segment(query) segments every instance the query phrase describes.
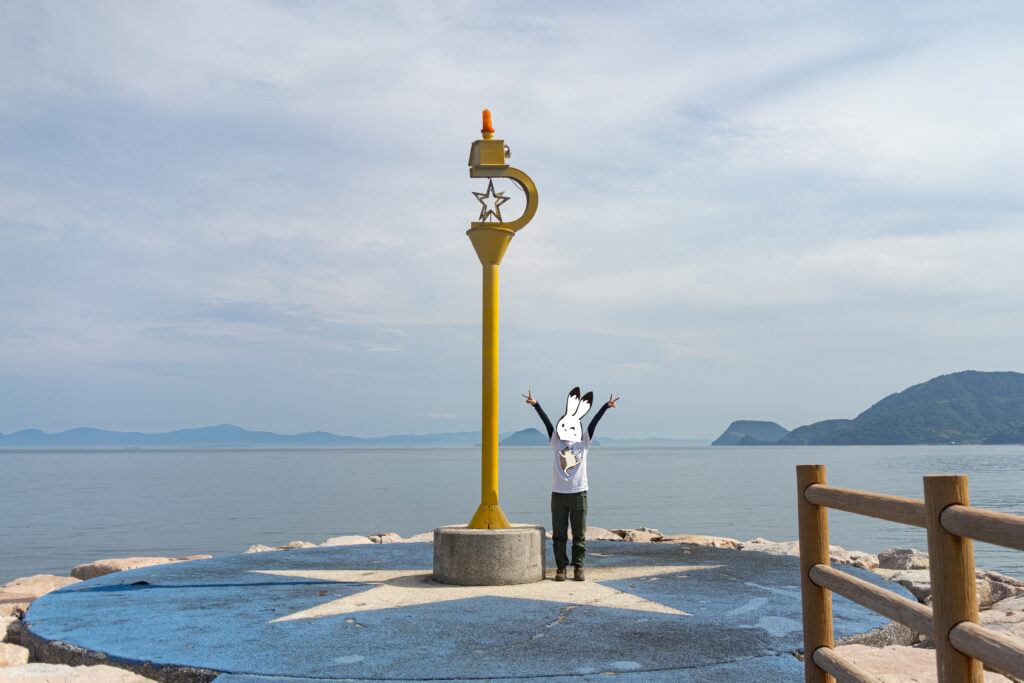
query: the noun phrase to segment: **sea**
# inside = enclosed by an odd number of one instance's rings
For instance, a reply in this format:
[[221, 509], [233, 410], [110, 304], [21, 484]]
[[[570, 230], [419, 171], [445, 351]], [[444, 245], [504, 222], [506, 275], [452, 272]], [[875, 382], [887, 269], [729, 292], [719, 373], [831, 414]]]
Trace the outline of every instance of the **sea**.
[[[319, 544], [332, 536], [394, 532], [407, 537], [444, 525], [467, 523], [480, 502], [480, 448], [420, 448], [101, 450], [0, 450], [0, 584], [31, 574], [67, 575], [73, 566], [102, 558], [239, 554], [254, 544], [277, 546], [297, 539]], [[1024, 446], [630, 447], [596, 445], [589, 454], [589, 524], [611, 529], [644, 526], [669, 534], [704, 534], [747, 540], [758, 537], [785, 542], [797, 538], [796, 465], [825, 464], [830, 485], [923, 499], [922, 477], [929, 474], [967, 474], [973, 506], [1024, 516]], [[512, 522], [550, 525], [549, 500], [552, 464], [548, 447], [501, 448], [499, 459], [499, 504]], [[831, 544], [875, 554], [893, 546], [926, 549], [925, 530], [829, 510]], [[975, 542], [976, 566], [1024, 580], [1024, 553]]]

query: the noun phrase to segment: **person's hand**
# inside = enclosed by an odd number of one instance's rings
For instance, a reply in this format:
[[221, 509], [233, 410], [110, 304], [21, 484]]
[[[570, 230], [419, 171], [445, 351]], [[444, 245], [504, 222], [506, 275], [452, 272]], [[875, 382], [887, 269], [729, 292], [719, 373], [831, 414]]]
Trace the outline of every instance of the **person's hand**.
[[615, 395], [611, 393], [609, 401], [607, 402], [607, 406], [613, 408], [617, 407], [616, 406], [616, 401], [620, 400], [621, 397], [617, 398], [613, 396]]
[[537, 400], [532, 397], [532, 391], [528, 390], [528, 395], [521, 395], [526, 399], [526, 403], [532, 405], [537, 405]]

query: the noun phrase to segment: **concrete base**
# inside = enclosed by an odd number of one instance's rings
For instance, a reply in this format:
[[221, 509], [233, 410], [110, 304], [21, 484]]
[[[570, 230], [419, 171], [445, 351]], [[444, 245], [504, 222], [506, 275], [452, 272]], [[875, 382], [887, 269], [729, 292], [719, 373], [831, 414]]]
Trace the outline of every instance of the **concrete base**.
[[543, 580], [545, 573], [545, 529], [537, 525], [515, 525], [506, 529], [476, 529], [463, 525], [440, 527], [434, 530], [433, 559], [433, 580], [440, 583], [473, 586], [506, 585], [530, 583]]

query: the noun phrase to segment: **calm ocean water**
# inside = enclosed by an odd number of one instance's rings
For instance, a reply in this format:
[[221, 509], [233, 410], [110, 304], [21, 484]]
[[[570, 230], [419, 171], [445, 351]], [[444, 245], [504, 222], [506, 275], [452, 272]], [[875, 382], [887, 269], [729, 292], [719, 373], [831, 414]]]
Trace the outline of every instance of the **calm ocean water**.
[[[479, 448], [422, 448], [406, 449], [94, 451], [0, 451], [0, 469], [4, 474], [0, 505], [0, 583], [35, 573], [66, 575], [72, 566], [100, 558], [148, 555], [232, 554], [245, 551], [250, 544], [280, 545], [296, 539], [319, 543], [331, 536], [393, 531], [407, 537], [441, 525], [467, 522], [479, 503]], [[972, 505], [1024, 515], [1024, 446], [999, 446], [620, 448], [596, 446], [590, 455], [590, 524], [608, 528], [654, 527], [665, 533], [698, 533], [745, 539], [793, 540], [797, 537], [795, 465], [825, 463], [831, 485], [922, 499], [922, 475], [942, 473], [968, 474]], [[512, 521], [549, 525], [550, 455], [546, 448], [503, 448], [500, 458], [500, 505]], [[831, 543], [874, 553], [896, 545], [926, 549], [925, 531], [830, 510]], [[975, 543], [976, 565], [1024, 579], [1024, 553]]]

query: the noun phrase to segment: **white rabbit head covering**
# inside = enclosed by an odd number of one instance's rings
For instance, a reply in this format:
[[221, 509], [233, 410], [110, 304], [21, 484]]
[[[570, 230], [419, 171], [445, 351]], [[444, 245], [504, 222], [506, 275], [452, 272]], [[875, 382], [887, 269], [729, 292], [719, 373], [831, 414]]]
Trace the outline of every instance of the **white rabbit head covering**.
[[558, 422], [556, 428], [556, 434], [559, 439], [570, 443], [582, 441], [583, 431], [581, 420], [589, 411], [593, 403], [593, 392], [588, 392], [581, 397], [579, 387], [575, 387], [568, 394], [565, 413]]

